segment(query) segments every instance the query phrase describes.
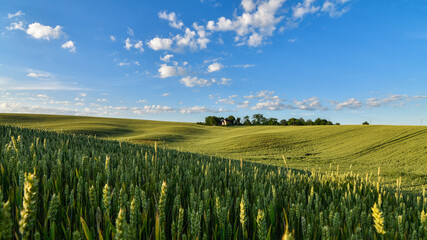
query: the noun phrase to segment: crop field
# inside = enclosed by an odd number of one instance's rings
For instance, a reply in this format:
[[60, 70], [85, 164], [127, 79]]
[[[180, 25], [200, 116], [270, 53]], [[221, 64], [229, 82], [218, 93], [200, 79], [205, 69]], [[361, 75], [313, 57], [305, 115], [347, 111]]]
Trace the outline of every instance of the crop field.
[[424, 192], [420, 193], [402, 192], [399, 181], [394, 189], [383, 187], [380, 169], [375, 175], [358, 176], [353, 173], [327, 172], [323, 174], [316, 172], [307, 173], [291, 171], [287, 168], [255, 163], [211, 157], [192, 153], [84, 136], [59, 133], [5, 126], [0, 126], [0, 239], [201, 239], [423, 239], [427, 238], [427, 197]]
[[44, 115], [0, 114], [0, 124], [13, 124], [25, 127], [44, 129], [67, 133], [95, 135], [99, 138], [110, 139], [145, 144], [152, 144], [156, 142], [158, 146], [214, 156], [251, 161], [280, 166], [284, 165], [283, 157], [285, 157], [288, 167], [296, 169], [322, 172], [338, 169], [343, 172], [351, 172], [362, 174], [375, 173], [380, 166], [385, 185], [393, 186], [398, 178], [402, 177], [402, 188], [406, 190], [421, 190], [423, 185], [427, 183], [427, 127], [418, 126], [281, 126], [216, 127], [185, 123], [122, 119]]

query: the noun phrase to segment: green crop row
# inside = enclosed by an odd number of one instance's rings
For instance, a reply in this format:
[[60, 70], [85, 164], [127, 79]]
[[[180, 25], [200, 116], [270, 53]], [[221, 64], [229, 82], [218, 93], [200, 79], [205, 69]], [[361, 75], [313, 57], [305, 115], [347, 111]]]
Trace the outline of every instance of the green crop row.
[[0, 126], [0, 239], [281, 239], [427, 239], [427, 198], [424, 193], [420, 195], [401, 192], [398, 185], [396, 189], [382, 188], [380, 175], [360, 177], [351, 173], [341, 173], [334, 171], [322, 174], [315, 172], [295, 172], [280, 167], [209, 157], [190, 153], [114, 141], [6, 126]]

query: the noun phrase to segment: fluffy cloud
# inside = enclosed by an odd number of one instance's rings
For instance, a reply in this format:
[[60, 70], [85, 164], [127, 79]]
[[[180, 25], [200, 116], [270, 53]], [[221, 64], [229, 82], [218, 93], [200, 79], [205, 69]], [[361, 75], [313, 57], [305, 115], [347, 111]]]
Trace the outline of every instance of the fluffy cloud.
[[58, 39], [63, 33], [61, 29], [62, 29], [62, 27], [58, 25], [54, 28], [47, 26], [41, 24], [37, 22], [34, 22], [28, 26], [28, 28], [26, 31], [26, 33], [34, 38], [39, 39], [43, 39], [47, 40], [54, 39]]
[[110, 39], [113, 43], [114, 42], [116, 41], [116, 37], [112, 35], [110, 35]]
[[177, 19], [175, 12], [170, 12], [169, 14], [165, 11], [158, 13], [159, 18], [162, 19], [169, 21], [169, 25], [174, 28], [179, 29], [181, 29], [183, 25], [184, 25], [182, 21], [178, 20]]
[[319, 110], [327, 110], [327, 108], [323, 106], [320, 100], [316, 97], [313, 97], [309, 99], [305, 99], [301, 101], [299, 101], [295, 100], [294, 102], [296, 106], [297, 109], [304, 110], [312, 111]]
[[179, 81], [187, 87], [201, 87], [210, 86], [212, 83], [213, 82], [206, 79], [195, 77], [185, 76], [187, 77], [184, 77]]
[[212, 72], [219, 71], [222, 67], [223, 69], [223, 65], [219, 63], [215, 62], [215, 63], [210, 64], [207, 69], [208, 72]]
[[233, 31], [237, 34], [236, 41], [241, 41], [241, 44], [247, 44], [251, 46], [259, 46], [266, 37], [271, 36], [276, 29], [276, 26], [285, 16], [277, 16], [280, 9], [285, 1], [286, 0], [270, 0], [254, 2], [250, 0], [243, 0], [241, 3], [244, 11], [245, 12], [231, 20], [221, 16], [217, 21], [209, 21], [206, 26], [207, 29], [213, 31]]
[[370, 98], [366, 100], [366, 106], [371, 107], [379, 107], [389, 103], [405, 100], [405, 99], [407, 100], [410, 98], [406, 95], [390, 95], [390, 96], [383, 98]]
[[145, 51], [144, 50], [142, 46], [143, 46], [143, 45], [142, 41], [138, 40], [132, 40], [129, 38], [128, 37], [125, 41], [125, 45], [124, 48], [128, 50], [131, 50], [129, 49], [134, 48], [140, 51], [141, 52]]
[[279, 100], [279, 97], [275, 95], [274, 96], [275, 92], [274, 91], [264, 90], [262, 91], [255, 93], [257, 94], [253, 94], [245, 96], [244, 97], [244, 98], [249, 99], [253, 99], [270, 100]]
[[167, 38], [163, 38], [155, 37], [146, 44], [152, 49], [156, 51], [161, 50], [170, 50], [173, 42], [171, 39]]
[[169, 62], [172, 57], [173, 59], [174, 55], [170, 54], [165, 55], [164, 57], [160, 57], [160, 60], [165, 62]]
[[233, 105], [237, 103], [236, 102], [234, 98], [238, 97], [236, 96], [238, 95], [232, 95], [230, 96], [226, 97], [228, 98], [218, 98], [217, 102], [215, 103], [220, 103]]
[[311, 14], [316, 12], [320, 10], [320, 7], [313, 6], [313, 4], [315, 0], [305, 0], [301, 3], [299, 3], [291, 9], [293, 9], [293, 17], [296, 18], [302, 18], [307, 14]]
[[271, 100], [267, 101], [259, 102], [254, 106], [250, 108], [253, 110], [265, 110], [276, 111], [286, 109], [294, 109], [294, 107], [290, 105], [282, 103], [281, 101], [277, 100]]
[[15, 22], [11, 23], [9, 27], [6, 27], [7, 30], [20, 30], [25, 31], [24, 24], [21, 20], [20, 22]]
[[341, 110], [345, 108], [350, 109], [358, 109], [362, 107], [363, 103], [360, 101], [354, 98], [351, 98], [343, 102], [340, 102], [336, 103], [335, 109], [337, 110]]
[[140, 100], [136, 101], [136, 103], [146, 103], [148, 101], [146, 100]]
[[338, 9], [340, 8], [340, 5], [344, 4], [350, 0], [340, 0], [332, 1], [328, 0], [324, 2], [320, 11], [328, 13], [330, 17], [340, 17], [345, 13], [349, 11], [349, 8], [347, 7], [343, 7], [342, 9]]
[[172, 107], [168, 106], [154, 105], [148, 106], [150, 105], [145, 105], [147, 106], [140, 107], [136, 107], [132, 108], [132, 112], [135, 114], [153, 114], [166, 113], [175, 112], [175, 111]]
[[226, 78], [222, 77], [224, 78], [220, 78], [220, 80], [212, 79], [212, 82], [217, 84], [220, 85], [230, 85], [231, 80], [230, 78]]
[[69, 51], [70, 52], [75, 53], [76, 51], [76, 47], [74, 46], [74, 42], [70, 40], [68, 41], [61, 46], [64, 49], [68, 49]]
[[168, 64], [162, 64], [158, 71], [160, 75], [159, 77], [161, 78], [165, 78], [177, 76], [178, 72], [177, 73], [176, 67], [167, 65]]

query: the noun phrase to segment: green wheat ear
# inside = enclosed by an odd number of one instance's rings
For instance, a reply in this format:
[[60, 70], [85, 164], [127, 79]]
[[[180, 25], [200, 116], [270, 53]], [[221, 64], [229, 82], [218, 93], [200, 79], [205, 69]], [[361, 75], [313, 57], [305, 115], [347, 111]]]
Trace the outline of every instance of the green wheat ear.
[[383, 235], [386, 233], [384, 229], [384, 218], [382, 217], [382, 213], [380, 209], [378, 207], [376, 202], [372, 208], [372, 215], [374, 222], [374, 226], [378, 234], [382, 234]]
[[126, 239], [127, 224], [126, 223], [126, 214], [124, 209], [122, 208], [121, 207], [118, 216], [116, 220], [116, 240], [122, 240]]
[[21, 218], [19, 222], [19, 228], [22, 235], [23, 239], [29, 239], [30, 233], [36, 222], [37, 208], [37, 196], [38, 182], [35, 174], [30, 173], [26, 173], [25, 176], [24, 190], [23, 207], [20, 214]]

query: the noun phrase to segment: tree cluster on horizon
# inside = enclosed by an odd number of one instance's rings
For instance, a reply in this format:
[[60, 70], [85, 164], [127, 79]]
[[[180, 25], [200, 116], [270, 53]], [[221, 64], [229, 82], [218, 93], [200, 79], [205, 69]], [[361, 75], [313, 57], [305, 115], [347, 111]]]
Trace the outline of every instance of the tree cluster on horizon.
[[[231, 115], [225, 118], [216, 116], [209, 116], [205, 117], [205, 122], [199, 122], [199, 124], [214, 126], [220, 126], [225, 119], [227, 122], [227, 126], [238, 126], [245, 125], [243, 126], [256, 125], [275, 125], [292, 126], [315, 125], [334, 125], [334, 123], [326, 119], [317, 118], [314, 121], [310, 119], [305, 120], [304, 118], [292, 118], [279, 120], [276, 118], [267, 118], [262, 114], [258, 113], [253, 115], [251, 120], [248, 115], [242, 118]], [[335, 123], [335, 125], [340, 125], [339, 123]]]

